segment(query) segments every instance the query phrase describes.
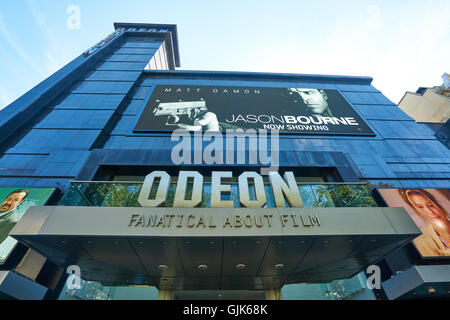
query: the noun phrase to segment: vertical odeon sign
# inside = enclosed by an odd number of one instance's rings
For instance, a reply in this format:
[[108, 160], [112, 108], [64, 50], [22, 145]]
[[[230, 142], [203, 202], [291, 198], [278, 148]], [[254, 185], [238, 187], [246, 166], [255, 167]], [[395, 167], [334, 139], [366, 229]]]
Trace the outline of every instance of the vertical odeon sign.
[[111, 41], [116, 38], [120, 35], [125, 32], [162, 32], [160, 33], [167, 32], [171, 32], [167, 29], [143, 28], [138, 29], [134, 28], [118, 28], [115, 32], [111, 34], [89, 49], [85, 51], [82, 55], [85, 57], [89, 56], [98, 50], [103, 47]]

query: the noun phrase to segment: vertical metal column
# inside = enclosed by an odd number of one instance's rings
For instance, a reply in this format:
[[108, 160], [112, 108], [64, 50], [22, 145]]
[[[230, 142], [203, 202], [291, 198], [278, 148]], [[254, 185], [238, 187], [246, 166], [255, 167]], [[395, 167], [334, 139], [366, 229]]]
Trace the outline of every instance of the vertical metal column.
[[173, 291], [171, 290], [159, 290], [157, 300], [173, 300]]
[[282, 298], [281, 289], [272, 289], [270, 290], [266, 290], [266, 295], [265, 293], [266, 299], [267, 300], [282, 300]]

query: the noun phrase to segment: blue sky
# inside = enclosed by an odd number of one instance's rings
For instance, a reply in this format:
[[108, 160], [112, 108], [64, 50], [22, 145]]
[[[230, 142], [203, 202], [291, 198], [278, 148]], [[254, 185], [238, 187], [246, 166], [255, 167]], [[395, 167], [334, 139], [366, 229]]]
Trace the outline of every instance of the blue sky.
[[[178, 25], [182, 70], [220, 70], [348, 75], [365, 75], [374, 77], [373, 85], [397, 104], [406, 91], [414, 91], [420, 86], [442, 85], [441, 76], [444, 72], [450, 72], [450, 0], [371, 0], [311, 1], [291, 0], [266, 1], [240, 0], [217, 1], [135, 0], [122, 1], [110, 0], [1, 0], [0, 8], [0, 110], [113, 31], [113, 22], [173, 23]], [[66, 24], [71, 15], [66, 11], [73, 4], [80, 8], [80, 29], [69, 29]]]

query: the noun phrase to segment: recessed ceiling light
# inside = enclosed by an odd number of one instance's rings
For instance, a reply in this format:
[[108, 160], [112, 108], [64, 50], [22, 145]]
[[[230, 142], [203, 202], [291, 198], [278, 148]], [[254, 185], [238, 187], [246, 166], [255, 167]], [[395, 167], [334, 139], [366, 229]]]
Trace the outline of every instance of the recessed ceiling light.
[[236, 269], [241, 270], [246, 268], [246, 265], [244, 264], [237, 264], [236, 267]]
[[205, 270], [209, 267], [206, 265], [202, 264], [198, 266], [198, 269], [203, 271], [204, 270]]
[[275, 267], [275, 269], [280, 270], [284, 268], [285, 267], [284, 264], [276, 264]]

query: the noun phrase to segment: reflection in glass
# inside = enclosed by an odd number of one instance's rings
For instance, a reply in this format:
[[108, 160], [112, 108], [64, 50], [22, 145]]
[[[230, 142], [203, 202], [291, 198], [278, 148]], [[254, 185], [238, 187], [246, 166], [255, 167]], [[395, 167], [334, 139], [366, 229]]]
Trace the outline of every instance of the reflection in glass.
[[307, 208], [309, 208], [314, 207], [314, 206], [316, 202], [316, 198], [311, 185], [299, 185], [298, 190], [299, 188], [300, 195], [302, 199], [304, 207]]
[[[126, 207], [140, 207], [138, 200], [141, 184], [137, 183], [72, 183], [59, 205], [72, 206]], [[298, 188], [305, 208], [318, 207], [376, 207], [377, 205], [375, 201], [368, 191], [365, 185], [357, 184], [352, 185], [338, 184], [300, 184]], [[240, 207], [239, 198], [239, 190], [237, 184], [231, 184], [231, 192], [228, 194], [222, 194], [222, 200], [233, 200], [234, 207]], [[211, 198], [211, 183], [204, 183], [201, 207], [210, 208]], [[165, 207], [172, 207], [175, 195], [176, 187], [176, 183], [172, 183], [169, 188]], [[275, 204], [271, 187], [266, 183], [265, 188], [266, 197], [267, 201], [266, 208], [274, 208]], [[186, 199], [191, 199], [192, 195], [192, 184], [187, 185]], [[254, 186], [249, 185], [249, 193], [252, 200], [255, 196]], [[150, 196], [151, 199], [155, 197], [157, 189], [155, 186], [151, 191]], [[285, 207], [289, 207], [287, 201]]]
[[367, 279], [363, 271], [362, 272], [349, 279], [335, 280], [331, 282], [322, 284], [292, 284], [283, 286], [281, 290], [283, 299], [286, 300], [375, 300], [375, 295], [371, 290], [367, 289], [365, 284]]
[[105, 286], [98, 282], [81, 280], [81, 289], [68, 289], [66, 284], [59, 295], [58, 300], [157, 300], [158, 290], [156, 287], [148, 286]]

